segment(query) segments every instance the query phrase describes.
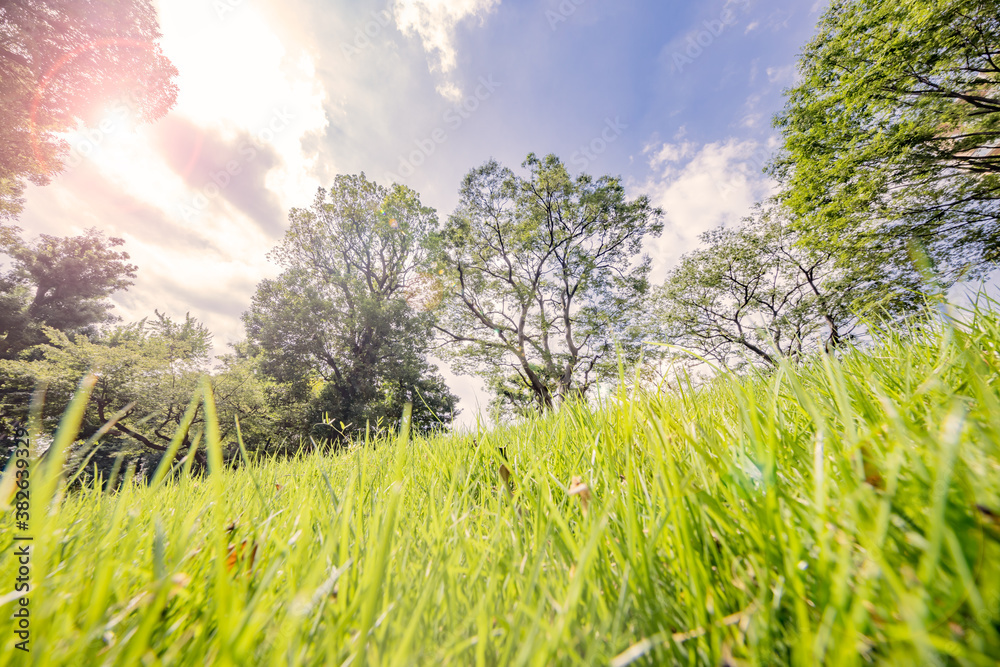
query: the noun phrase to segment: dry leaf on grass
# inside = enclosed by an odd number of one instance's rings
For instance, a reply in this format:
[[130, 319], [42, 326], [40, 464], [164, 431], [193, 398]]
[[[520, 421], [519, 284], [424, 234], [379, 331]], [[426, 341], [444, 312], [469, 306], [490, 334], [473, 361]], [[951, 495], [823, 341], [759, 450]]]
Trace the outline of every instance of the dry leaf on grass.
[[171, 598], [176, 596], [184, 590], [191, 581], [191, 576], [183, 572], [177, 572], [171, 578], [172, 586], [169, 595]]
[[586, 512], [588, 508], [591, 497], [591, 491], [589, 485], [586, 484], [581, 477], [574, 476], [571, 481], [570, 487], [568, 491], [568, 495], [573, 496], [579, 496], [583, 510]]
[[504, 462], [500, 465], [499, 474], [508, 493], [513, 497], [515, 490], [515, 485], [511, 477], [511, 472], [507, 465], [509, 461], [507, 454], [506, 447], [498, 447], [499, 454]]
[[501, 464], [499, 470], [499, 474], [504, 484], [504, 487], [511, 496], [513, 496], [515, 490], [515, 486], [512, 480], [510, 471], [505, 464]]
[[[662, 632], [650, 638], [644, 638], [625, 651], [614, 657], [610, 663], [612, 667], [625, 667], [634, 663], [645, 657], [658, 645], [665, 643], [668, 637], [676, 644], [681, 644], [708, 634], [708, 630], [703, 627], [699, 627], [689, 631], [669, 634]], [[718, 625], [723, 626], [739, 625], [741, 632], [746, 633], [753, 614], [757, 611], [757, 603], [752, 603], [746, 610], [724, 617]]]
[[246, 568], [248, 576], [252, 572], [257, 551], [257, 543], [253, 542], [248, 550], [248, 540], [244, 539], [239, 545], [230, 544], [228, 547], [228, 555], [226, 560], [227, 570], [232, 571], [239, 561], [246, 560]]

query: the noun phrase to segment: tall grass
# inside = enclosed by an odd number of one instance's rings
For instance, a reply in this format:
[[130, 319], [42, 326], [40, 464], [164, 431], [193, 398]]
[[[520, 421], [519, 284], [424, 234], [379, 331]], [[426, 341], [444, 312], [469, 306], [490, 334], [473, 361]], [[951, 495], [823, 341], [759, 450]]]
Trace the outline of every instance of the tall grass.
[[[13, 650], [10, 595], [0, 609], [0, 663], [48, 665], [299, 664], [407, 665], [692, 664], [996, 664], [1000, 653], [1000, 326], [996, 313], [978, 312], [960, 327], [930, 322], [907, 332], [882, 332], [872, 347], [751, 378], [726, 377], [701, 388], [647, 396], [620, 396], [599, 410], [567, 405], [547, 418], [480, 433], [408, 440], [405, 436], [363, 443], [342, 454], [256, 461], [235, 471], [219, 466], [217, 430], [204, 434], [213, 471], [205, 478], [161, 474], [149, 485], [127, 484], [115, 493], [87, 490], [59, 495], [52, 467], [36, 469], [31, 654]], [[0, 516], [2, 590], [13, 589], [13, 515]], [[50, 513], [38, 503], [53, 498]]]

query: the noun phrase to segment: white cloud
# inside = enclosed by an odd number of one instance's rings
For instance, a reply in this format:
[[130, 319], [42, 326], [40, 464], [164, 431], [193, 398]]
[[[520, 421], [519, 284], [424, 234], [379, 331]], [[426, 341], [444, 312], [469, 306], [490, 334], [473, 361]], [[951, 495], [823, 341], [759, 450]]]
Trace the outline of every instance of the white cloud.
[[[225, 345], [243, 336], [239, 313], [248, 305], [257, 281], [276, 272], [265, 256], [277, 240], [285, 210], [309, 200], [317, 184], [310, 176], [311, 162], [302, 147], [302, 137], [326, 129], [325, 90], [316, 77], [313, 59], [292, 43], [281, 40], [263, 14], [247, 4], [218, 16], [210, 3], [199, 0], [172, 0], [159, 3], [163, 50], [179, 70], [177, 104], [169, 116], [154, 124], [133, 127], [126, 113], [108, 109], [111, 131], [93, 129], [66, 135], [74, 160], [50, 186], [28, 190], [24, 227], [31, 234], [43, 232], [62, 236], [77, 234], [91, 225], [126, 240], [125, 248], [139, 268], [135, 286], [114, 296], [118, 315], [129, 321], [149, 316], [155, 308], [178, 317], [188, 310], [215, 333], [216, 353], [226, 352]], [[214, 183], [207, 173], [194, 179], [190, 168], [182, 175], [170, 161], [159, 136], [178, 137], [164, 130], [179, 124], [190, 128], [196, 148], [190, 151], [189, 166], [210, 165], [214, 172], [231, 159], [239, 174]], [[272, 201], [278, 222], [262, 227], [261, 211], [234, 205], [240, 194], [252, 193], [257, 186], [261, 191], [254, 201]], [[252, 153], [239, 153], [235, 137], [250, 136], [256, 140]], [[214, 154], [215, 162], [207, 161], [210, 144], [232, 150]], [[205, 192], [204, 206], [194, 205]]]
[[207, 12], [204, 0], [172, 0], [159, 3], [164, 52], [179, 69], [179, 97], [174, 112], [190, 119], [202, 127], [222, 128], [232, 134], [244, 129], [255, 134], [265, 130], [277, 114], [285, 119], [281, 131], [269, 133], [266, 143], [281, 155], [283, 166], [272, 175], [273, 188], [288, 206], [309, 197], [316, 186], [308, 177], [311, 166], [301, 147], [301, 138], [308, 133], [324, 130], [329, 122], [323, 106], [328, 94], [316, 76], [315, 57], [279, 35], [264, 13], [249, 5], [240, 5], [233, 12], [218, 16]]
[[430, 59], [431, 71], [439, 73], [445, 79], [438, 85], [438, 93], [450, 100], [461, 100], [461, 91], [448, 77], [457, 68], [457, 55], [454, 31], [459, 22], [477, 17], [481, 22], [502, 0], [398, 0], [394, 6], [394, 14], [397, 26], [404, 35], [417, 35]]
[[791, 84], [794, 79], [796, 71], [796, 64], [790, 64], [782, 67], [768, 67], [766, 71], [769, 83]]
[[[665, 167], [669, 169], [669, 165], [689, 158], [693, 156], [696, 149], [696, 145], [689, 142], [684, 142], [680, 143], [665, 143], [661, 146], [657, 148], [648, 146], [645, 152], [649, 153], [653, 153], [649, 160], [650, 166], [655, 169]], [[683, 138], [680, 132], [676, 138], [677, 140]]]
[[666, 144], [648, 151], [650, 165], [656, 174], [637, 190], [646, 193], [665, 213], [665, 230], [661, 237], [650, 242], [647, 249], [653, 260], [652, 282], [661, 282], [683, 254], [697, 248], [701, 234], [722, 224], [737, 224], [750, 213], [753, 204], [767, 197], [773, 190], [773, 184], [761, 171], [774, 147], [757, 142], [729, 139], [697, 147], [690, 143]]

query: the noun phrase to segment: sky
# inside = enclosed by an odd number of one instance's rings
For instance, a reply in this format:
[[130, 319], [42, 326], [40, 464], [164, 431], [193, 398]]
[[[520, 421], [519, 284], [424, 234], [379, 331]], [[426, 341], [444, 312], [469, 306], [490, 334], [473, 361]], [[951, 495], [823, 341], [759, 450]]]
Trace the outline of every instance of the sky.
[[[162, 48], [179, 70], [177, 105], [155, 124], [136, 125], [127, 99], [110, 102], [100, 123], [66, 136], [71, 149], [66, 168], [48, 187], [31, 187], [19, 225], [28, 234], [73, 235], [93, 227], [123, 239], [139, 274], [133, 287], [114, 296], [117, 315], [130, 322], [160, 311], [178, 318], [189, 312], [213, 330], [217, 354], [244, 336], [240, 320], [259, 281], [280, 273], [266, 255], [283, 237], [289, 208], [309, 206], [317, 188], [329, 186], [336, 174], [362, 172], [382, 185], [397, 182], [412, 187], [443, 221], [455, 207], [462, 176], [491, 157], [516, 170], [529, 153], [558, 155], [573, 173], [621, 176], [631, 196], [646, 194], [665, 211], [665, 233], [646, 245], [659, 283], [682, 254], [698, 247], [698, 235], [721, 224], [737, 224], [773, 187], [761, 169], [778, 143], [770, 120], [783, 107], [783, 91], [795, 82], [797, 54], [812, 36], [824, 2], [795, 0], [159, 0]], [[440, 369], [462, 401], [460, 423], [470, 424], [489, 399], [475, 378], [455, 376], [443, 362]]]

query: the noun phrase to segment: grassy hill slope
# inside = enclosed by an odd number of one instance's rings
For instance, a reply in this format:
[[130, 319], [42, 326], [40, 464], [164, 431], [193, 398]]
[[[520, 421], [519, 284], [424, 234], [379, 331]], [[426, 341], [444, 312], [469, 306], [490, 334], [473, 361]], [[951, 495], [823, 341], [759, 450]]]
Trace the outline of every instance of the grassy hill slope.
[[[631, 664], [997, 664], [1000, 646], [1000, 319], [983, 312], [957, 328], [936, 325], [882, 336], [875, 346], [753, 378], [723, 378], [708, 386], [651, 396], [620, 396], [598, 411], [570, 406], [547, 418], [482, 434], [368, 443], [340, 455], [269, 461], [199, 479], [166, 480], [151, 487], [128, 484], [118, 493], [67, 493], [56, 512], [45, 517], [46, 472], [36, 467], [32, 477], [31, 653], [14, 650], [12, 593], [0, 599], [0, 663], [41, 665], [284, 664], [620, 665]], [[3, 591], [12, 591], [16, 569], [14, 512], [0, 514], [0, 573]]]

